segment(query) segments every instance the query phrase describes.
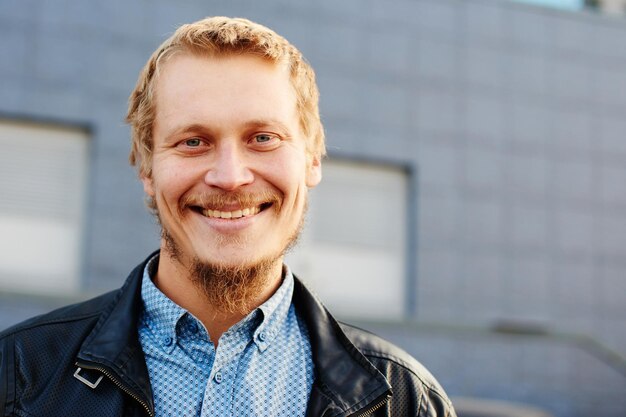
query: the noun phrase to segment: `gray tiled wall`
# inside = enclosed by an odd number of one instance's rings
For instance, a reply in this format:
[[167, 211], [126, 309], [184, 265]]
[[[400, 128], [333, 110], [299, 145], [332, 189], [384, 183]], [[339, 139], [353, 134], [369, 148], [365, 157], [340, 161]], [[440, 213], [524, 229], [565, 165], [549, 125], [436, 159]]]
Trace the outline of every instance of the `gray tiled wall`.
[[[109, 1], [105, 2], [22, 0], [0, 1], [0, 114], [90, 125], [93, 136], [88, 215], [84, 249], [84, 291], [97, 292], [118, 286], [132, 266], [157, 245], [158, 232], [143, 206], [141, 188], [127, 162], [128, 129], [123, 122], [127, 96], [151, 51], [179, 24], [207, 15], [241, 15], [271, 26], [296, 44], [317, 69], [330, 153], [395, 161], [415, 167], [418, 178], [416, 225], [416, 321], [483, 327], [501, 319], [528, 320], [559, 331], [588, 334], [626, 356], [626, 139], [626, 19], [564, 12], [499, 0], [289, 1]], [[547, 338], [487, 336], [480, 332], [403, 332], [372, 326], [423, 360], [453, 394], [509, 399], [540, 405], [560, 417], [623, 416], [626, 412], [626, 377], [573, 344]], [[0, 298], [0, 327], [50, 307], [49, 300], [16, 303]]]

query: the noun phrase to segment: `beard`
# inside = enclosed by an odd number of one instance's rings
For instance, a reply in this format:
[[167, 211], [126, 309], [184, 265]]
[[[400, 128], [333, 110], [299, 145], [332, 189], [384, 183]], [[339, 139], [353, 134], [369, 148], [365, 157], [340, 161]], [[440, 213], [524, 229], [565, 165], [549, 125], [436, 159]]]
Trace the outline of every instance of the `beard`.
[[[216, 262], [204, 261], [197, 257], [193, 257], [188, 264], [184, 263], [181, 247], [173, 236], [162, 222], [156, 209], [157, 219], [161, 225], [161, 235], [164, 242], [164, 249], [173, 260], [187, 268], [191, 281], [207, 300], [217, 311], [229, 314], [238, 313], [242, 315], [248, 315], [256, 306], [257, 297], [270, 283], [275, 277], [271, 275], [277, 270], [285, 255], [296, 245], [304, 226], [308, 203], [306, 200], [297, 226], [293, 232], [288, 238], [283, 248], [276, 253], [272, 254], [267, 257], [253, 262], [236, 265], [223, 264]], [[237, 242], [242, 245], [246, 244], [245, 239]]]

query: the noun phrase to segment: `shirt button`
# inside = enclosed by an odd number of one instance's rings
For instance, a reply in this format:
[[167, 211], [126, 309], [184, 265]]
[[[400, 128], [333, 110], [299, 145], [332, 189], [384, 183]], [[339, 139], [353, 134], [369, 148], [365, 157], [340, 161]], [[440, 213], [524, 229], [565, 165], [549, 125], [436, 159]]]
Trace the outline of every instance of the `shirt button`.
[[222, 382], [223, 378], [222, 374], [219, 370], [214, 376], [214, 381], [218, 384], [220, 384]]
[[163, 340], [164, 345], [167, 346], [171, 346], [173, 342], [173, 339], [170, 337], [165, 337]]
[[198, 332], [199, 330], [198, 325], [195, 323], [191, 323], [189, 326], [189, 331], [194, 334]]
[[262, 342], [266, 340], [267, 336], [265, 332], [263, 331], [259, 333], [259, 340]]

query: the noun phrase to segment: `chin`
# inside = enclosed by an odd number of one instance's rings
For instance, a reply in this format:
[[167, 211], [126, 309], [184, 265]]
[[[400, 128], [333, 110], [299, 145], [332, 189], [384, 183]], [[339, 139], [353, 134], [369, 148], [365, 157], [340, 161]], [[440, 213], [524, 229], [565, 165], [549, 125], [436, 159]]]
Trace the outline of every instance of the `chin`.
[[200, 255], [193, 258], [196, 263], [201, 263], [207, 265], [211, 265], [215, 267], [228, 269], [235, 268], [249, 268], [264, 263], [273, 263], [282, 259], [281, 255], [263, 257], [247, 256], [227, 254], [220, 255], [220, 249], [213, 251], [210, 255], [204, 256]]

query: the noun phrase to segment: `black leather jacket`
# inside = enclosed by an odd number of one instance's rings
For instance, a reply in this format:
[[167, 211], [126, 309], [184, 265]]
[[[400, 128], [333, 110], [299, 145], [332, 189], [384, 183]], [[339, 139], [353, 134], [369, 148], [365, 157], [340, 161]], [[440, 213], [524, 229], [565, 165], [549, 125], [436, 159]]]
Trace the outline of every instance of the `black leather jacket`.
[[[122, 288], [85, 302], [63, 308], [12, 327], [0, 333], [0, 416], [69, 417], [153, 416], [154, 410], [150, 382], [142, 350], [137, 337], [137, 319], [141, 308], [140, 293], [144, 262], [132, 271]], [[369, 333], [337, 322], [311, 293], [296, 279], [293, 300], [298, 312], [305, 320], [308, 326], [315, 369], [315, 380], [307, 409], [307, 416], [456, 416], [445, 393], [428, 371], [413, 358], [395, 346]]]

